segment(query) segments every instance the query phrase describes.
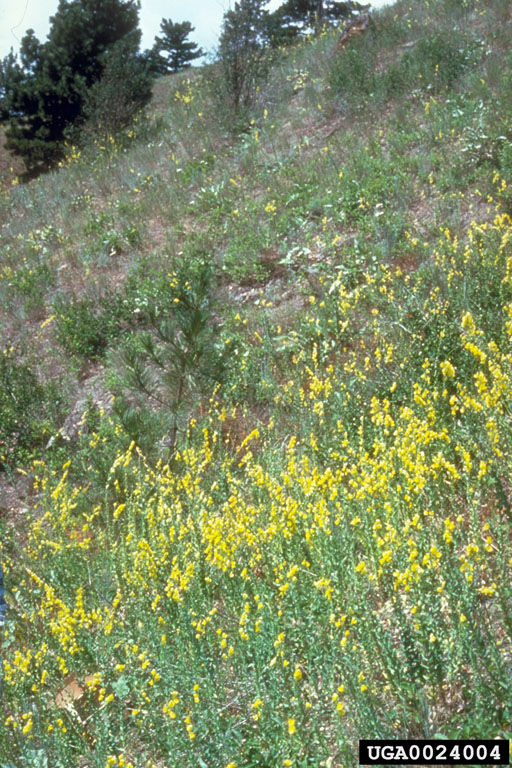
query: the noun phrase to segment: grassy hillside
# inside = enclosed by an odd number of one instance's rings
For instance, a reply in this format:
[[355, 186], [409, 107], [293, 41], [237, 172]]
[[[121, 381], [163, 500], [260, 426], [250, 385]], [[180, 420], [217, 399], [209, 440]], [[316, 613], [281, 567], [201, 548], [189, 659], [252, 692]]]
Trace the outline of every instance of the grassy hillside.
[[373, 15], [368, 29], [341, 47], [335, 30], [276, 55], [269, 82], [259, 93], [251, 124], [236, 137], [210, 91], [208, 69], [159, 80], [150, 114], [125, 135], [80, 152], [71, 147], [64, 167], [27, 185], [4, 184], [1, 199], [0, 319], [4, 338], [0, 367], [0, 488], [5, 497], [1, 523], [9, 621], [3, 643], [4, 674], [0, 766], [43, 767], [332, 768], [356, 765], [359, 738], [512, 738], [512, 542], [511, 538], [512, 460], [512, 8], [503, 0], [403, 0]]

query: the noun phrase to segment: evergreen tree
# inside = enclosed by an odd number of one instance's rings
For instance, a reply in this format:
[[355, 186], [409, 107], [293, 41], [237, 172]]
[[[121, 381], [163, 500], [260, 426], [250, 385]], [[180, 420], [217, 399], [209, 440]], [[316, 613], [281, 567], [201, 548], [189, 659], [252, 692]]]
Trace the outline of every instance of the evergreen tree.
[[147, 444], [148, 436], [152, 434], [154, 439], [155, 422], [153, 410], [157, 412], [157, 421], [171, 456], [175, 453], [192, 411], [205, 391], [211, 390], [214, 383], [221, 380], [225, 362], [226, 348], [218, 339], [218, 329], [214, 321], [212, 284], [213, 276], [210, 266], [202, 266], [192, 274], [188, 265], [184, 264], [169, 285], [166, 297], [150, 304], [145, 313], [150, 330], [133, 336], [119, 353], [120, 371], [115, 409], [125, 429], [136, 442], [143, 445], [144, 450], [152, 452], [154, 445]]
[[231, 112], [237, 114], [249, 107], [254, 100], [258, 87], [265, 79], [268, 72], [269, 61], [266, 50], [268, 46], [268, 12], [264, 8], [268, 0], [238, 0], [232, 9], [228, 10], [224, 15], [218, 53], [218, 58], [221, 71], [221, 84]]
[[132, 42], [125, 37], [118, 41], [108, 54], [101, 78], [92, 85], [86, 93], [83, 106], [83, 123], [79, 125], [80, 135], [101, 137], [103, 141], [114, 135], [132, 122], [151, 97], [151, 88], [152, 78], [147, 61], [141, 56], [133, 55]]
[[60, 0], [56, 14], [50, 20], [50, 30], [46, 43], [41, 43], [30, 29], [22, 40], [20, 55], [21, 71], [6, 95], [4, 106], [9, 115], [9, 126], [6, 134], [8, 149], [23, 157], [28, 168], [42, 168], [50, 166], [62, 153], [62, 144], [67, 128], [81, 116], [88, 89], [101, 78], [109, 56], [118, 40], [125, 39], [127, 56], [136, 56], [141, 34], [138, 28], [139, 0]]
[[274, 42], [284, 42], [295, 39], [297, 36], [315, 31], [325, 24], [337, 24], [340, 20], [349, 18], [366, 7], [353, 0], [348, 0], [341, 2], [334, 0], [287, 0], [278, 9], [271, 14], [271, 21]]
[[170, 72], [177, 72], [191, 65], [192, 61], [205, 54], [197, 44], [186, 40], [195, 28], [187, 21], [175, 23], [170, 19], [162, 19], [160, 27], [162, 37], [156, 37], [154, 46], [150, 53], [151, 69], [158, 74], [166, 74]]
[[22, 71], [12, 47], [10, 52], [4, 59], [0, 61], [0, 122], [7, 120], [9, 116], [9, 109], [8, 104], [9, 96], [9, 92], [17, 80], [22, 77]]

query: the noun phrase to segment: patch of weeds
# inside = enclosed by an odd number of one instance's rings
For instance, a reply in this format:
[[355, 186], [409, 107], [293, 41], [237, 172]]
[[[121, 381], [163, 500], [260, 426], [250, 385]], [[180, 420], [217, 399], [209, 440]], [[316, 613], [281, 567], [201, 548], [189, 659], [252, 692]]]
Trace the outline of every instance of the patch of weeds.
[[14, 348], [7, 348], [0, 355], [0, 470], [12, 466], [29, 461], [35, 447], [41, 447], [54, 430], [58, 414], [62, 404], [57, 385], [52, 382], [42, 383], [27, 363], [22, 360], [20, 355]]
[[408, 90], [413, 82], [422, 90], [428, 90], [437, 93], [453, 87], [456, 80], [477, 63], [477, 55], [481, 47], [478, 41], [460, 32], [446, 29], [433, 35], [419, 40], [412, 50], [408, 50], [401, 58], [397, 65], [390, 67], [387, 76], [391, 83], [395, 82], [395, 86], [401, 91]]
[[60, 297], [53, 303], [53, 311], [56, 317], [55, 324], [55, 337], [57, 341], [66, 352], [79, 358], [96, 359], [102, 356], [110, 343], [119, 336], [128, 320], [128, 315], [121, 301], [115, 296], [107, 295], [98, 303], [94, 299], [85, 297], [80, 299]]
[[[77, 439], [75, 459], [70, 468], [70, 475], [75, 478], [77, 483], [82, 483], [85, 476], [89, 479], [93, 488], [100, 488], [107, 482], [112, 466], [112, 452], [116, 450], [121, 452], [126, 450], [132, 438], [119, 427], [119, 420], [104, 414], [103, 409], [90, 399], [86, 402], [80, 430]], [[114, 412], [117, 407], [114, 401]]]
[[142, 242], [142, 237], [137, 227], [132, 223], [128, 223], [120, 229], [116, 224], [114, 218], [111, 214], [103, 212], [90, 217], [83, 228], [84, 235], [92, 237], [92, 242], [86, 249], [87, 258], [93, 258], [113, 256], [121, 253], [128, 248], [138, 248]]
[[224, 218], [230, 214], [232, 210], [232, 203], [226, 192], [226, 185], [222, 182], [215, 181], [200, 188], [195, 195], [194, 200], [196, 211], [205, 213], [212, 225], [219, 225], [223, 223]]
[[203, 178], [215, 165], [215, 155], [211, 152], [205, 151], [202, 156], [188, 161], [183, 167], [181, 176], [183, 183], [187, 185], [200, 182]]
[[226, 252], [223, 263], [221, 268], [223, 273], [230, 279], [242, 285], [260, 283], [265, 281], [269, 275], [266, 265], [254, 255], [247, 256], [241, 256], [234, 243]]
[[134, 323], [147, 321], [150, 311], [166, 314], [172, 311], [173, 298], [169, 289], [169, 277], [167, 272], [153, 265], [148, 260], [142, 260], [127, 277], [124, 287], [124, 295], [119, 299], [127, 319], [131, 318]]
[[141, 245], [142, 241], [142, 236], [140, 232], [136, 226], [132, 224], [127, 224], [122, 231], [122, 238], [127, 244], [133, 248], [137, 248]]
[[21, 267], [11, 270], [7, 283], [10, 295], [10, 301], [21, 299], [23, 303], [24, 310], [29, 313], [40, 311], [44, 305], [44, 296], [49, 287], [53, 284], [55, 276], [54, 269], [47, 263], [28, 264], [26, 261]]
[[477, 40], [456, 30], [441, 30], [435, 34], [421, 38], [391, 63], [379, 62], [375, 50], [367, 39], [361, 38], [356, 41], [335, 59], [329, 78], [330, 86], [344, 105], [352, 108], [378, 106], [390, 98], [410, 93], [412, 89], [438, 94], [452, 88], [459, 77], [475, 66], [481, 46]]
[[358, 99], [368, 97], [375, 87], [376, 80], [375, 67], [375, 51], [361, 40], [347, 48], [336, 58], [330, 73], [329, 83], [335, 94], [348, 104], [352, 104]]

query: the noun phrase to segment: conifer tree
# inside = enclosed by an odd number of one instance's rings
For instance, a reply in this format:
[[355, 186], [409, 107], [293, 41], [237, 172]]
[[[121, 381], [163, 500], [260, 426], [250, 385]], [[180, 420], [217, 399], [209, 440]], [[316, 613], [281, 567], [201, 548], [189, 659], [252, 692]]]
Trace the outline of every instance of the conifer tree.
[[171, 279], [167, 296], [150, 304], [144, 315], [150, 330], [136, 335], [121, 349], [119, 356], [120, 367], [119, 388], [116, 398], [116, 412], [127, 432], [140, 444], [153, 429], [152, 409], [157, 411], [160, 428], [165, 431], [165, 445], [173, 456], [193, 406], [200, 398], [202, 392], [221, 380], [225, 361], [225, 348], [218, 340], [218, 331], [213, 318], [212, 273], [210, 266], [202, 266], [193, 274], [186, 265]]
[[141, 34], [138, 28], [139, 0], [60, 0], [57, 11], [50, 21], [50, 30], [46, 42], [42, 43], [35, 37], [33, 30], [29, 30], [22, 40], [20, 54], [21, 68], [2, 103], [9, 116], [9, 124], [7, 132], [7, 147], [14, 153], [22, 156], [28, 168], [42, 168], [50, 166], [61, 154], [66, 131], [81, 115], [87, 90], [101, 78], [109, 56], [118, 40], [125, 39], [130, 55], [136, 57]]
[[17, 79], [22, 78], [22, 72], [16, 56], [12, 48], [4, 59], [0, 61], [0, 123], [8, 119], [9, 115], [8, 99], [9, 93]]
[[222, 84], [230, 109], [235, 115], [249, 107], [253, 101], [259, 85], [264, 81], [268, 71], [269, 63], [266, 49], [268, 45], [268, 11], [264, 9], [268, 0], [240, 0], [233, 5], [235, 6], [224, 14], [218, 53], [218, 57], [222, 75]]
[[93, 84], [86, 92], [82, 111], [84, 120], [78, 126], [81, 136], [92, 136], [106, 140], [131, 123], [151, 97], [151, 86], [152, 78], [147, 61], [141, 56], [132, 56], [132, 44], [129, 39], [123, 38], [117, 42], [109, 53], [100, 79]]
[[197, 43], [186, 40], [195, 29], [190, 22], [186, 21], [180, 23], [174, 22], [170, 19], [162, 19], [160, 27], [162, 37], [156, 36], [153, 48], [150, 53], [151, 66], [153, 71], [158, 74], [166, 74], [170, 72], [177, 72], [190, 66], [192, 61], [201, 57], [204, 53]]
[[274, 37], [280, 41], [292, 40], [302, 34], [318, 30], [325, 24], [337, 24], [340, 20], [349, 18], [367, 6], [363, 6], [354, 0], [346, 0], [342, 2], [338, 0], [286, 0], [278, 9], [271, 14], [271, 23]]

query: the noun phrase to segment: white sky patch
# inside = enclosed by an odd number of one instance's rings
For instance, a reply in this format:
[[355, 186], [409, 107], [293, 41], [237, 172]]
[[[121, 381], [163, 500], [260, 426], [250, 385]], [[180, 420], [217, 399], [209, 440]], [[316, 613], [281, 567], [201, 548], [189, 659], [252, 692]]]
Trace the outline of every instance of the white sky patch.
[[[161, 18], [171, 18], [174, 22], [190, 21], [195, 28], [189, 39], [198, 43], [205, 51], [212, 51], [216, 46], [224, 12], [230, 5], [229, 0], [188, 0], [187, 4], [179, 0], [142, 0], [139, 17], [142, 34], [142, 50], [152, 47], [155, 37], [159, 32]], [[56, 12], [59, 0], [0, 0], [0, 59], [7, 55], [11, 47], [18, 53], [21, 39], [29, 28], [33, 29], [40, 41], [44, 42], [49, 30], [49, 18]], [[279, 7], [283, 0], [271, 0], [267, 7], [269, 11]], [[374, 0], [373, 6], [377, 8], [389, 3], [391, 0]]]

